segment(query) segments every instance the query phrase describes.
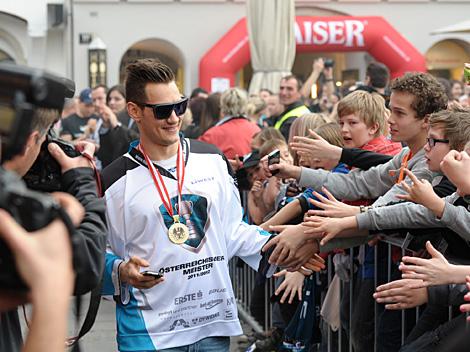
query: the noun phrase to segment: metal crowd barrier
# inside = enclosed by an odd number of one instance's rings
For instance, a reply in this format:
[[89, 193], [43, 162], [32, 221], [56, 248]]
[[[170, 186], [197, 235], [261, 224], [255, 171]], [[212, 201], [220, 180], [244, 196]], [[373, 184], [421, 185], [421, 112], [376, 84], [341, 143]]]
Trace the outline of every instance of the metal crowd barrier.
[[[249, 267], [244, 262], [241, 266], [236, 257], [230, 263], [230, 268], [231, 278], [239, 310], [240, 317], [253, 328], [253, 330], [259, 333], [266, 332], [272, 327], [272, 306], [270, 298], [274, 292], [274, 282], [273, 278], [265, 281], [265, 325], [261, 326], [250, 313], [251, 296], [255, 283], [256, 272]], [[343, 326], [343, 321], [341, 321], [341, 326], [335, 334], [329, 327], [326, 338], [328, 343], [321, 348], [317, 345], [317, 351], [334, 352], [353, 351], [352, 339], [344, 332], [351, 332], [351, 328], [354, 323], [352, 318], [353, 308], [354, 280], [350, 278], [349, 283], [349, 317], [347, 326]], [[379, 306], [375, 301], [374, 306], [374, 335], [373, 352], [377, 351], [377, 344], [379, 313]], [[391, 282], [392, 264], [392, 244], [386, 242], [387, 250], [387, 282]], [[332, 258], [334, 254], [330, 254], [327, 259], [327, 264], [326, 275], [329, 288], [334, 274]], [[406, 320], [405, 311], [401, 312], [401, 332], [400, 343], [403, 344], [406, 338], [405, 333]], [[349, 276], [353, 279], [354, 273], [354, 256], [349, 254], [350, 269]], [[414, 323], [415, 325], [420, 315], [420, 307], [416, 307], [414, 317]], [[378, 275], [377, 268], [375, 264], [375, 276], [374, 287], [378, 286], [377, 279]], [[376, 245], [374, 251], [375, 263], [377, 263], [378, 255], [378, 250]], [[342, 301], [343, 295], [342, 289], [343, 285], [340, 285], [341, 289], [340, 294], [340, 302]], [[449, 306], [449, 320], [452, 319], [452, 310]], [[352, 253], [352, 249], [345, 249], [346, 252]], [[321, 301], [323, 302], [325, 292], [323, 292]], [[348, 341], [346, 345], [343, 341]], [[401, 254], [404, 255], [403, 249]]]

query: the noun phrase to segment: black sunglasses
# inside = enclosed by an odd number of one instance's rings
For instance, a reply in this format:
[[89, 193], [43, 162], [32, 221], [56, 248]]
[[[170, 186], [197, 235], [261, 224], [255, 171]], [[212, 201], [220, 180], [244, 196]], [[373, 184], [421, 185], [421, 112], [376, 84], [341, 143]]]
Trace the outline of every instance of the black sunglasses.
[[168, 119], [171, 115], [174, 110], [178, 117], [184, 114], [186, 111], [188, 103], [188, 97], [182, 97], [182, 99], [177, 102], [173, 103], [154, 104], [142, 103], [135, 103], [143, 107], [148, 107], [153, 109], [155, 119], [160, 120]]
[[432, 148], [434, 147], [436, 143], [449, 143], [449, 140], [447, 139], [441, 139], [433, 138], [429, 137], [428, 139], [427, 137], [427, 142], [430, 148]]

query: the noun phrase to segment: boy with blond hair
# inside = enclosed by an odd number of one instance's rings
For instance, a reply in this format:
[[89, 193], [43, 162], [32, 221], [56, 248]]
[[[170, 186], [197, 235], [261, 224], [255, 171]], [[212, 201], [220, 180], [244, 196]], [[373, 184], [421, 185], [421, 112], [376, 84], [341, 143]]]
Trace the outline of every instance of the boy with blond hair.
[[358, 148], [384, 154], [393, 155], [397, 154], [401, 149], [401, 144], [392, 142], [386, 137], [388, 133], [388, 125], [387, 120], [389, 113], [385, 106], [385, 101], [379, 94], [362, 91], [355, 91], [342, 99], [338, 104], [337, 111], [339, 123], [341, 127], [345, 148]]

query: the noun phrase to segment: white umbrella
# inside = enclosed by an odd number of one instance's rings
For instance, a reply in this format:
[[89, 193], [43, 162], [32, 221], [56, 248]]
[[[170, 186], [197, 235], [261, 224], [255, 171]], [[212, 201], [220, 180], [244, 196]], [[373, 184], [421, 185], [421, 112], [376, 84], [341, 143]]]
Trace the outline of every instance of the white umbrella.
[[431, 34], [437, 34], [458, 33], [470, 33], [470, 20], [465, 21], [461, 22], [455, 24], [444, 27], [431, 32]]
[[250, 94], [257, 93], [262, 88], [267, 88], [275, 92], [279, 90], [280, 79], [285, 76], [289, 75], [295, 58], [295, 43], [294, 28], [295, 8], [293, 0], [249, 0], [247, 3], [247, 12], [248, 28], [252, 66], [254, 71], [249, 90]]

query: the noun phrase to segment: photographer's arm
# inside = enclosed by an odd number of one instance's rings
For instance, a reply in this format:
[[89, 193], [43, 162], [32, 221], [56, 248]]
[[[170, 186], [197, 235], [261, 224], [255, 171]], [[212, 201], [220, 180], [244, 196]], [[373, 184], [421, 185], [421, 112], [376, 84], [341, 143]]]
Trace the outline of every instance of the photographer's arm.
[[[70, 298], [73, 284], [65, 290], [64, 286], [59, 289], [51, 288], [51, 282], [46, 280], [41, 286], [33, 290], [32, 295], [32, 299], [33, 311], [29, 333], [22, 350], [23, 352], [60, 351], [65, 351], [65, 344], [67, 324], [67, 317]], [[73, 272], [70, 270], [69, 282], [73, 276]], [[57, 280], [56, 276], [51, 280]]]
[[324, 63], [322, 58], [317, 58], [312, 65], [312, 71], [311, 73], [303, 85], [300, 91], [301, 95], [305, 98], [310, 98], [311, 91], [312, 87], [317, 81], [321, 73], [324, 68]]
[[77, 278], [75, 294], [83, 294], [90, 291], [99, 284], [102, 277], [104, 266], [104, 257], [106, 242], [106, 231], [105, 206], [104, 199], [98, 198], [94, 174], [91, 168], [78, 168], [67, 171], [63, 175], [63, 182], [64, 190], [75, 197], [85, 207], [85, 215], [83, 220], [75, 232], [77, 247], [80, 251], [78, 258], [80, 260], [79, 267], [82, 269]]
[[[74, 233], [75, 238], [77, 242], [77, 247], [80, 252], [77, 257], [79, 261], [78, 266], [82, 270], [78, 274], [76, 280], [75, 294], [83, 294], [90, 291], [100, 283], [104, 268], [104, 258], [106, 242], [106, 235], [107, 229], [106, 225], [104, 200], [98, 197], [96, 182], [93, 170], [90, 166], [89, 160], [84, 157], [70, 158], [65, 155], [61, 149], [51, 143], [50, 148], [51, 153], [63, 168], [62, 182], [64, 191], [72, 195], [82, 204], [85, 209], [85, 215], [82, 221]], [[80, 142], [79, 146], [87, 153], [93, 155], [93, 145], [86, 142]]]
[[324, 84], [326, 87], [325, 93], [326, 93], [328, 97], [335, 92], [336, 89], [333, 76], [333, 67], [329, 66], [331, 67], [325, 67], [323, 71], [324, 76], [325, 80], [324, 79]]

